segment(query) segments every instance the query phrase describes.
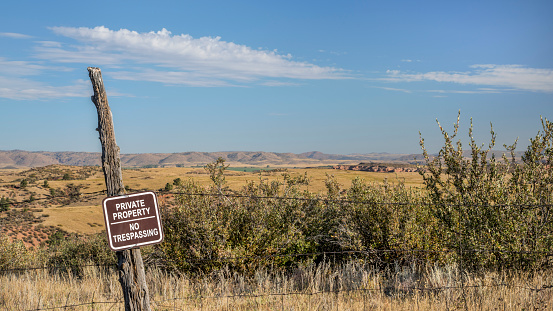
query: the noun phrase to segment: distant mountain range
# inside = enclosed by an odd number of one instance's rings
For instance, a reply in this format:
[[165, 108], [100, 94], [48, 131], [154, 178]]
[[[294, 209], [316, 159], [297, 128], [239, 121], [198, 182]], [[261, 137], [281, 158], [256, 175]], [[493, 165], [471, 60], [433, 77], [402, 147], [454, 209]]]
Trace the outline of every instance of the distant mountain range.
[[[121, 154], [122, 167], [133, 167], [156, 166], [161, 167], [182, 166], [186, 167], [195, 166], [201, 166], [213, 162], [219, 157], [223, 157], [230, 166], [273, 166], [302, 167], [335, 165], [350, 165], [362, 163], [415, 164], [423, 159], [422, 154], [402, 154], [380, 153], [356, 154], [343, 155], [335, 154], [327, 154], [316, 151], [298, 154], [290, 153], [258, 152], [237, 152], [199, 152], [163, 153]], [[18, 168], [39, 167], [56, 164], [79, 166], [93, 166], [101, 164], [101, 154], [86, 152], [52, 152], [42, 151], [34, 152], [18, 150], [0, 151], [0, 168]], [[494, 151], [495, 157], [500, 158], [504, 152]], [[523, 152], [518, 150], [516, 156], [519, 160]], [[470, 151], [464, 151], [464, 157], [470, 157]]]
[[[362, 162], [377, 162], [410, 164], [415, 162], [414, 158], [421, 159], [421, 155], [378, 153], [342, 155], [322, 153], [316, 151], [298, 154], [290, 153], [258, 152], [199, 152], [165, 153], [121, 154], [122, 167], [165, 166], [191, 166], [204, 165], [214, 161], [219, 157], [224, 158], [229, 165], [236, 166], [281, 166], [296, 167], [319, 166], [341, 164], [356, 164]], [[52, 152], [42, 151], [34, 152], [18, 150], [0, 151], [0, 168], [40, 167], [55, 164], [79, 166], [92, 166], [101, 164], [101, 154], [86, 152]]]

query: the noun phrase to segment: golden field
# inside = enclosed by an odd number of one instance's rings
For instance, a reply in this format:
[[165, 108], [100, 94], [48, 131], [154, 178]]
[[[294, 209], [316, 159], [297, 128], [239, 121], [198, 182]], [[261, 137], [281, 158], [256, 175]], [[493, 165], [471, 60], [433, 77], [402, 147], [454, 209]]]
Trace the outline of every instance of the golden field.
[[[412, 266], [390, 271], [380, 271], [350, 261], [335, 268], [331, 264], [310, 265], [298, 268], [293, 274], [275, 273], [265, 270], [258, 270], [253, 278], [223, 270], [198, 278], [168, 273], [154, 267], [146, 270], [146, 278], [148, 283], [152, 310], [355, 310], [550, 310], [553, 303], [553, 293], [547, 287], [553, 280], [553, 276], [550, 271], [537, 274], [528, 273], [492, 272], [468, 275], [461, 282], [461, 273], [456, 266], [430, 266], [422, 271]], [[91, 266], [86, 268], [82, 276], [78, 278], [67, 274], [52, 274], [44, 270], [27, 271], [20, 274], [9, 274], [0, 276], [0, 305], [8, 310], [47, 310], [51, 308], [73, 310], [124, 310], [122, 293], [118, 280], [118, 273]]]
[[[10, 225], [6, 215], [0, 213], [0, 219], [8, 223], [4, 225], [6, 233], [13, 231], [30, 232], [39, 225], [63, 229], [68, 232], [87, 234], [99, 232], [105, 228], [101, 208], [101, 201], [106, 195], [97, 192], [105, 190], [103, 173], [100, 167], [80, 167], [56, 165], [31, 169], [0, 169], [0, 197], [9, 198], [14, 205], [14, 210], [26, 209], [42, 221], [31, 225], [19, 224], [12, 224], [14, 228], [6, 230]], [[322, 193], [326, 192], [325, 183], [328, 175], [333, 175], [337, 182], [344, 188], [350, 187], [352, 180], [358, 178], [363, 179], [368, 183], [397, 183], [402, 182], [408, 187], [421, 187], [422, 179], [418, 173], [412, 172], [388, 173], [339, 170], [328, 168], [278, 168], [286, 171], [263, 171], [273, 169], [265, 167], [230, 167], [225, 171], [226, 185], [232, 190], [239, 190], [249, 182], [270, 182], [276, 180], [284, 183], [283, 174], [288, 174], [292, 177], [305, 176], [309, 177], [309, 185], [302, 188], [311, 192]], [[191, 179], [207, 187], [212, 184], [209, 175], [203, 167], [172, 167], [170, 168], [135, 168], [123, 169], [123, 178], [125, 186], [130, 188], [130, 192], [145, 190], [157, 191], [163, 189], [167, 183], [172, 184], [176, 178], [183, 180]], [[50, 200], [51, 189], [62, 193], [70, 184], [80, 188], [81, 195], [76, 201], [67, 203]], [[25, 242], [37, 246], [43, 239], [39, 237]], [[36, 201], [22, 204], [16, 203], [28, 201], [32, 196]], [[22, 188], [21, 181], [26, 179], [27, 185]], [[260, 172], [251, 172], [258, 168]]]

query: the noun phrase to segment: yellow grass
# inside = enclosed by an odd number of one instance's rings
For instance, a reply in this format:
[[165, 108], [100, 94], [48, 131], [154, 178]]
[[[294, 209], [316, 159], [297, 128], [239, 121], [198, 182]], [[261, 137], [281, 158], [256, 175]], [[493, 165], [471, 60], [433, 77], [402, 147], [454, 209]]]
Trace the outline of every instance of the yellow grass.
[[[359, 178], [363, 179], [367, 182], [376, 182], [380, 183], [385, 181], [393, 183], [404, 182], [406, 186], [412, 186], [416, 187], [422, 185], [422, 179], [418, 173], [383, 173], [356, 171], [351, 171], [328, 169], [287, 169], [290, 176], [298, 176], [306, 173], [310, 180], [309, 190], [316, 192], [320, 192], [325, 191], [324, 181], [326, 180], [326, 174], [334, 175], [337, 181], [345, 188], [350, 187], [352, 179]], [[157, 190], [163, 188], [166, 183], [173, 183], [173, 180], [177, 178], [186, 179], [191, 178], [203, 185], [209, 185], [211, 182], [207, 173], [203, 168], [167, 168], [127, 169], [123, 170], [123, 176], [124, 184], [132, 189], [142, 189]], [[283, 181], [282, 172], [262, 173], [243, 172], [227, 170], [225, 173], [227, 185], [234, 190], [238, 190], [249, 181], [253, 181], [257, 182], [260, 178], [267, 181], [276, 180]], [[105, 189], [103, 173], [99, 172], [85, 180], [65, 180], [49, 181], [50, 187], [63, 189], [67, 184], [83, 185], [83, 192], [95, 192]], [[37, 183], [42, 185], [42, 180]], [[0, 174], [0, 178], [4, 177]]]
[[45, 214], [49, 215], [42, 224], [45, 226], [56, 226], [69, 232], [74, 232], [88, 234], [94, 233], [102, 231], [105, 227], [102, 210], [100, 206], [64, 206], [62, 207], [54, 207], [46, 209], [38, 214]]
[[[79, 202], [64, 206], [39, 206], [43, 211], [34, 215], [39, 216], [43, 214], [48, 215], [43, 224], [47, 226], [51, 225], [59, 227], [67, 231], [87, 234], [102, 231], [104, 227], [101, 208], [101, 201], [103, 197], [99, 195], [86, 202]], [[383, 173], [311, 168], [313, 169], [299, 169], [289, 168], [287, 172], [293, 177], [307, 174], [310, 180], [309, 185], [302, 188], [317, 193], [322, 193], [326, 191], [325, 185], [326, 175], [333, 175], [343, 189], [349, 188], [353, 179], [358, 178], [364, 179], [368, 183], [377, 183], [388, 182], [393, 183], [404, 182], [407, 187], [421, 187], [422, 179], [418, 173]], [[179, 178], [183, 180], [191, 178], [202, 185], [207, 186], [213, 184], [204, 168], [173, 168], [155, 168], [123, 169], [123, 176], [124, 184], [132, 189], [131, 191], [146, 189], [156, 191], [164, 188], [167, 183], [172, 184], [174, 179]], [[17, 175], [26, 171], [21, 169], [13, 170], [1, 169], [0, 174], [0, 179], [4, 185], [12, 185], [16, 188], [0, 187], [0, 196], [10, 197], [14, 201], [21, 201], [29, 199], [32, 191], [36, 199], [46, 199], [50, 193], [50, 189], [43, 187], [44, 179], [38, 179], [24, 189], [19, 189], [19, 179], [28, 177]], [[225, 173], [227, 186], [233, 190], [238, 190], [249, 182], [269, 182], [275, 180], [284, 182], [282, 172], [262, 173], [256, 173], [227, 170]], [[104, 176], [100, 168], [96, 168], [94, 174], [83, 180], [48, 180], [50, 188], [64, 190], [68, 184], [80, 185], [84, 197], [90, 197], [85, 194], [105, 190]], [[85, 169], [81, 167], [57, 166], [61, 171], [72, 171], [78, 176], [78, 172]]]
[[[348, 263], [336, 268], [325, 265], [303, 267], [291, 274], [277, 273], [260, 270], [251, 278], [223, 270], [204, 277], [192, 279], [186, 276], [169, 274], [155, 268], [146, 272], [153, 310], [466, 310], [548, 310], [553, 304], [553, 289], [548, 287], [553, 283], [553, 272], [529, 273], [489, 272], [476, 275], [465, 274], [465, 279], [461, 283], [460, 272], [454, 267], [428, 267], [425, 272], [415, 271], [409, 267], [399, 268], [386, 274], [354, 263]], [[52, 274], [42, 270], [0, 275], [0, 310], [30, 310], [73, 305], [66, 310], [123, 310], [121, 289], [117, 279], [117, 273], [101, 271], [94, 267], [86, 267], [82, 278], [76, 278], [69, 275]]]

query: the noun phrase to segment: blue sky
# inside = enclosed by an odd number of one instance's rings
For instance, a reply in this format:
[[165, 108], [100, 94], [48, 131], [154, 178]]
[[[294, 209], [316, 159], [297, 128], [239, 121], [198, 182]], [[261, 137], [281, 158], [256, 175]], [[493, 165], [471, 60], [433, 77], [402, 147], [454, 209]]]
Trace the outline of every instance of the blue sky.
[[442, 144], [436, 118], [450, 131], [461, 109], [461, 139], [467, 143], [467, 127], [472, 116], [476, 141], [488, 144], [491, 121], [498, 136], [497, 150], [519, 138], [519, 151], [540, 129], [540, 116], [553, 119], [553, 1], [154, 1], [20, 1], [4, 2], [0, 11], [0, 104], [2, 111], [0, 150], [65, 151], [99, 151], [96, 112], [90, 98], [92, 91], [86, 68], [93, 65], [101, 68], [114, 118], [117, 141], [122, 153], [217, 151], [323, 152], [344, 154], [377, 152], [420, 153], [419, 136], [420, 131], [432, 153]]

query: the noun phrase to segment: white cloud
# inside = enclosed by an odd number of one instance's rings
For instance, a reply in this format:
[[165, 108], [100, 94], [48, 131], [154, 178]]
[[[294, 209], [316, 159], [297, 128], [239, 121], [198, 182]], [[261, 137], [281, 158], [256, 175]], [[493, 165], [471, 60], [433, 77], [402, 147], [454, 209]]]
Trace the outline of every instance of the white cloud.
[[45, 66], [38, 64], [26, 61], [12, 61], [5, 59], [7, 58], [0, 57], [0, 61], [1, 75], [6, 76], [21, 76], [36, 75], [46, 68]]
[[16, 100], [35, 100], [54, 99], [68, 97], [81, 97], [93, 95], [90, 85], [84, 80], [78, 80], [75, 84], [67, 86], [52, 86], [36, 81], [24, 78], [0, 76], [0, 98], [4, 98]]
[[390, 91], [394, 91], [408, 93], [412, 93], [412, 91], [410, 90], [397, 88], [385, 87], [374, 86], [374, 88], [377, 88]]
[[27, 78], [30, 76], [37, 76], [41, 74], [46, 70], [66, 71], [69, 69], [62, 67], [51, 67], [27, 61], [11, 61], [4, 58], [0, 57], [0, 68], [3, 68], [0, 72], [0, 98], [5, 98], [17, 100], [27, 100], [48, 99], [68, 97], [79, 97], [91, 95], [91, 87], [83, 80], [76, 81], [73, 85], [65, 86], [53, 86]]
[[323, 53], [327, 53], [338, 56], [347, 55], [347, 52], [330, 51], [325, 50], [323, 49], [319, 49], [318, 52]]
[[281, 81], [271, 80], [269, 81], [263, 82], [262, 85], [267, 86], [298, 86], [302, 84], [298, 83], [289, 82]]
[[[472, 70], [465, 72], [442, 72], [438, 71], [425, 73], [405, 73], [398, 70], [387, 70], [388, 77], [381, 80], [396, 82], [436, 81], [437, 82], [492, 86], [506, 89], [540, 92], [553, 92], [553, 69], [548, 69], [530, 68], [519, 65], [501, 65], [488, 64], [484, 65], [475, 65], [471, 66]], [[493, 91], [500, 91], [498, 88]]]
[[0, 37], [7, 37], [15, 39], [28, 39], [33, 37], [28, 35], [18, 33], [2, 32], [0, 32]]
[[[101, 26], [93, 28], [53, 27], [52, 30], [57, 34], [77, 40], [83, 44], [74, 46], [54, 46], [50, 43], [37, 47], [38, 57], [62, 63], [80, 63], [119, 67], [132, 67], [136, 73], [126, 71], [113, 74], [115, 78], [122, 79], [156, 81], [165, 83], [203, 86], [236, 85], [236, 83], [253, 83], [259, 80], [268, 79], [340, 79], [349, 78], [347, 71], [337, 68], [319, 66], [305, 62], [291, 61], [292, 55], [280, 55], [275, 51], [253, 49], [247, 46], [224, 41], [219, 37], [208, 37], [194, 38], [187, 34], [173, 35], [166, 29], [156, 32], [141, 33], [125, 29], [115, 31]], [[168, 71], [151, 69], [152, 65], [168, 69]]]
[[110, 72], [109, 75], [115, 79], [137, 81], [142, 81], [157, 82], [172, 85], [184, 85], [202, 87], [233, 86], [235, 86], [224, 80], [211, 77], [193, 72], [175, 71], [163, 71], [148, 69], [144, 69], [138, 72], [126, 71], [118, 71]]
[[60, 42], [54, 41], [35, 41], [45, 47], [58, 48], [62, 47], [62, 44]]
[[499, 89], [483, 88], [479, 88], [475, 90], [428, 90], [425, 92], [448, 94], [446, 93], [453, 94], [483, 94], [496, 93], [500, 93], [506, 91], [506, 89]]
[[74, 69], [70, 68], [61, 66], [46, 66], [41, 63], [26, 61], [17, 61], [9, 60], [3, 57], [0, 57], [0, 74], [6, 76], [24, 76], [37, 75], [41, 74], [44, 70], [59, 71], [71, 71]]

